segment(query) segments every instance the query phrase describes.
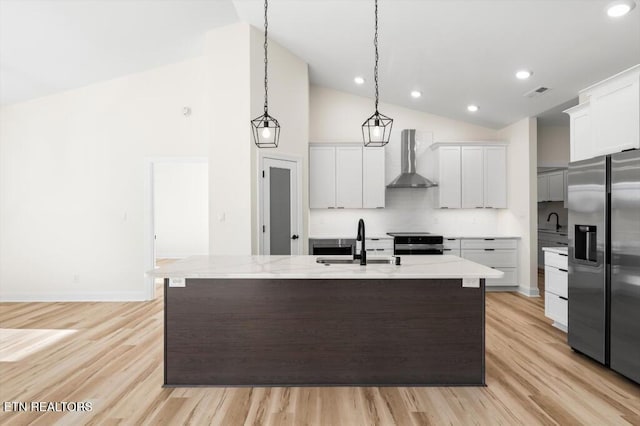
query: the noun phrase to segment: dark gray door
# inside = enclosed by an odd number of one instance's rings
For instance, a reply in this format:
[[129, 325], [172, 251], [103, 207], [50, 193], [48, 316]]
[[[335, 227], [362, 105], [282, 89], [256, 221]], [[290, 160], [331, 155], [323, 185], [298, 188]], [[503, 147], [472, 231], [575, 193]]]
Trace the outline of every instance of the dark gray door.
[[611, 156], [611, 323], [610, 346], [610, 367], [640, 384], [640, 151], [631, 151]]
[[607, 190], [606, 185], [607, 157], [598, 158], [571, 163], [568, 174], [569, 244], [568, 313], [568, 342], [570, 346], [602, 363], [606, 363], [606, 318], [607, 268], [605, 255], [606, 243], [606, 232]]
[[298, 188], [298, 161], [264, 157], [262, 161], [263, 172], [262, 187], [262, 237], [261, 254], [270, 255], [296, 255], [301, 254], [302, 243], [299, 228], [301, 224]]
[[269, 189], [270, 207], [270, 220], [268, 225], [270, 228], [270, 255], [291, 255], [291, 190], [291, 174], [289, 169], [274, 167], [269, 167], [270, 179]]

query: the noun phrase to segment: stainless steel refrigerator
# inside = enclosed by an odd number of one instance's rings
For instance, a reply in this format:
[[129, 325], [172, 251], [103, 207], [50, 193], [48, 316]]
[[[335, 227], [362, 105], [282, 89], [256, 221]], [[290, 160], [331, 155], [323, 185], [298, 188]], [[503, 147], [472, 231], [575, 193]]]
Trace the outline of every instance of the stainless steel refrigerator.
[[635, 150], [571, 163], [568, 172], [569, 245], [568, 343], [572, 348], [606, 365], [640, 384], [640, 151]]

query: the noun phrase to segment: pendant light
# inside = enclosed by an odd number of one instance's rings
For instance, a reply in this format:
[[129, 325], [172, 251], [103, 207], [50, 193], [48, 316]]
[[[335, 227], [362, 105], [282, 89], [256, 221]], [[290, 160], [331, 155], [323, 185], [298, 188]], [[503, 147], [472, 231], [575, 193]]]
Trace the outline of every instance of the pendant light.
[[264, 108], [264, 114], [251, 121], [253, 137], [255, 143], [258, 148], [275, 148], [278, 146], [280, 131], [280, 126], [277, 120], [268, 113], [268, 28], [267, 12], [268, 6], [268, 0], [265, 0], [264, 5], [264, 87], [265, 91]]
[[378, 51], [378, 0], [375, 0], [375, 34], [374, 38], [375, 54], [374, 79], [375, 83], [375, 113], [364, 122], [362, 126], [362, 130], [364, 146], [369, 147], [380, 147], [388, 144], [393, 123], [393, 119], [381, 114], [378, 110], [379, 97], [378, 78], [378, 62], [379, 58]]

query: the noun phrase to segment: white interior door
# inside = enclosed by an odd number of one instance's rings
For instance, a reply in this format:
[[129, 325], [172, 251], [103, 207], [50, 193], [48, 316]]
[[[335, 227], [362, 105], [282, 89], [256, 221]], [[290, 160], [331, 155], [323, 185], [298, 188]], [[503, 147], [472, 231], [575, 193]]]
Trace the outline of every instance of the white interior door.
[[263, 161], [262, 196], [262, 247], [261, 254], [270, 255], [298, 255], [302, 253], [301, 224], [299, 201], [298, 162], [294, 161], [264, 157]]

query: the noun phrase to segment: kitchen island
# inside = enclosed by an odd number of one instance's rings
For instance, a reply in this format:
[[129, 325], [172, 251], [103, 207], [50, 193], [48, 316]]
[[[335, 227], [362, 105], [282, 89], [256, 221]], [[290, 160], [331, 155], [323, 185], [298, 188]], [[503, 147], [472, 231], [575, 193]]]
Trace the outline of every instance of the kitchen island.
[[370, 386], [485, 385], [484, 368], [485, 278], [500, 278], [502, 272], [453, 256], [405, 256], [400, 266], [389, 264], [318, 264], [315, 256], [199, 256], [188, 258], [152, 271], [150, 275], [165, 278], [165, 386], [224, 386], [357, 385]]

